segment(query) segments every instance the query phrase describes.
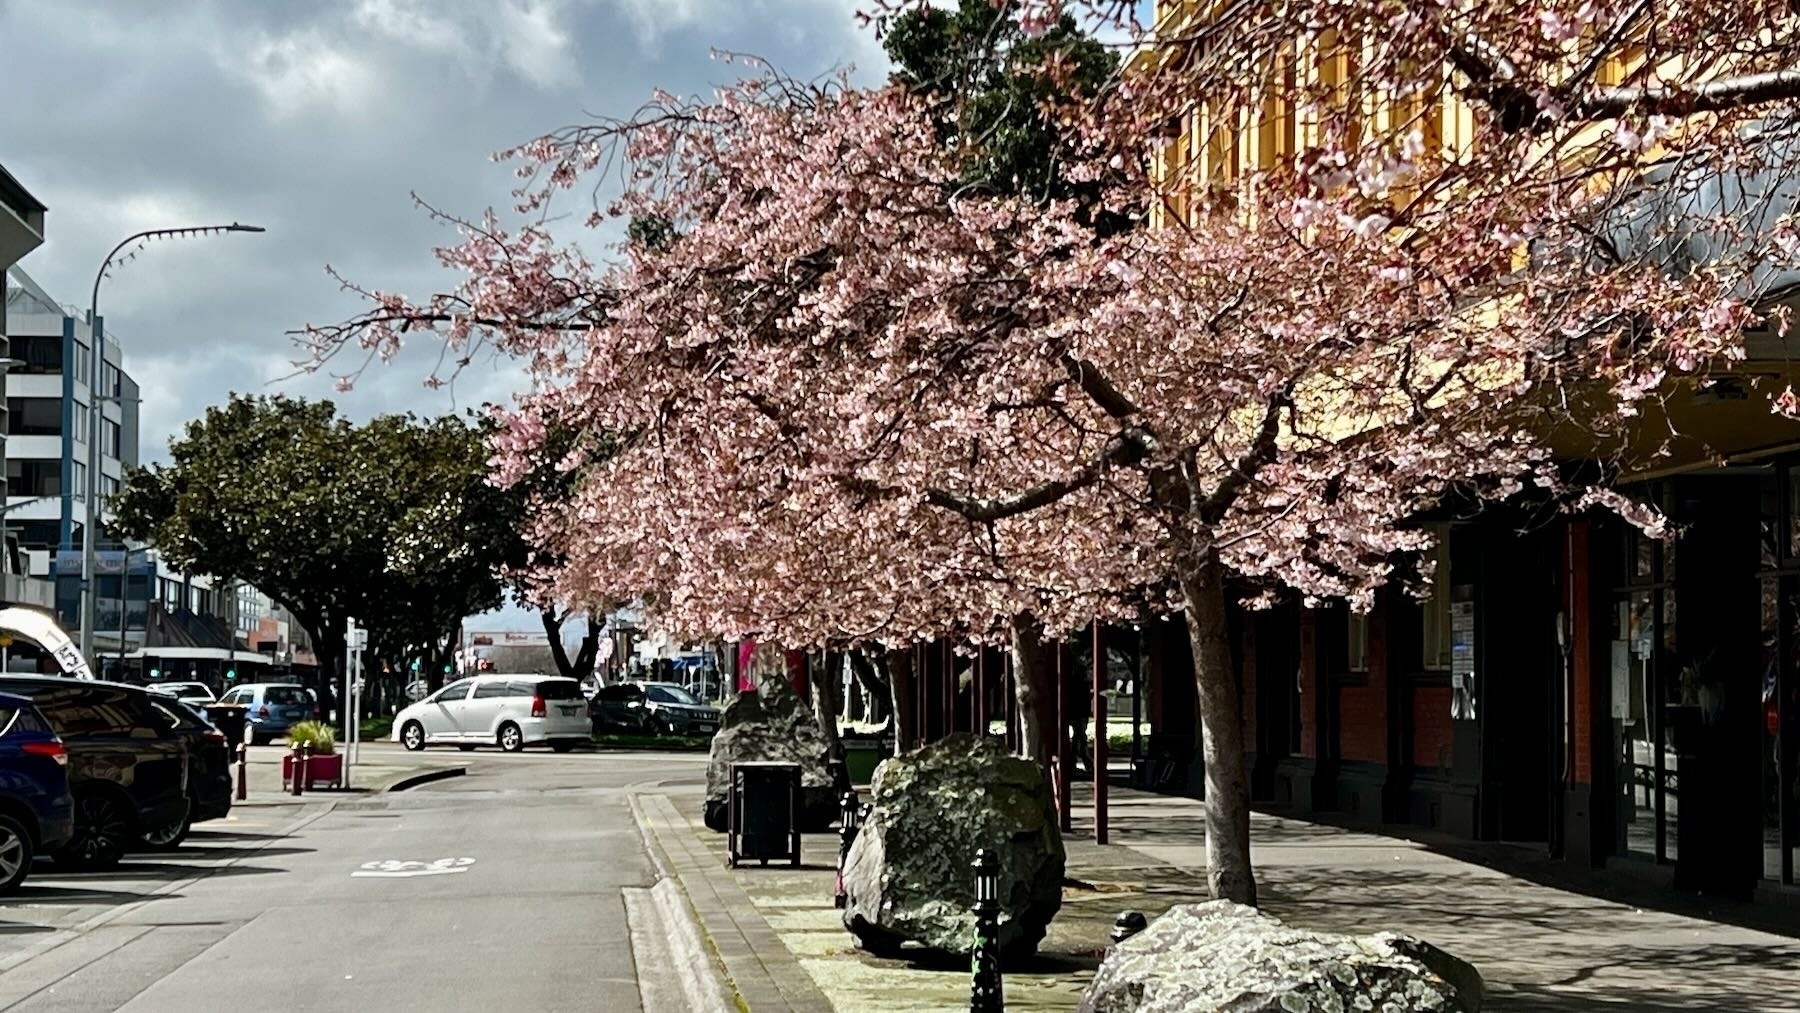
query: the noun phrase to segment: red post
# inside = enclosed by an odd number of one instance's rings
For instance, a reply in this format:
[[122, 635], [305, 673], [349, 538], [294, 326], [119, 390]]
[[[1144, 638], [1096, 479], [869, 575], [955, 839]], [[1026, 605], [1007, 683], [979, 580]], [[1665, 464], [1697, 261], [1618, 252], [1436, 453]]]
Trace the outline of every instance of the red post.
[[290, 793], [295, 796], [300, 796], [303, 792], [303, 754], [299, 744], [293, 744], [290, 751], [289, 764]]
[[1096, 844], [1106, 844], [1108, 840], [1107, 813], [1108, 762], [1107, 757], [1106, 702], [1104, 690], [1106, 668], [1102, 628], [1099, 620], [1094, 620], [1092, 637], [1093, 647], [1092, 711], [1095, 723], [1092, 743], [1094, 806], [1094, 831]]
[[240, 741], [236, 749], [237, 764], [235, 801], [243, 801], [247, 800], [247, 756], [248, 750], [247, 743]]

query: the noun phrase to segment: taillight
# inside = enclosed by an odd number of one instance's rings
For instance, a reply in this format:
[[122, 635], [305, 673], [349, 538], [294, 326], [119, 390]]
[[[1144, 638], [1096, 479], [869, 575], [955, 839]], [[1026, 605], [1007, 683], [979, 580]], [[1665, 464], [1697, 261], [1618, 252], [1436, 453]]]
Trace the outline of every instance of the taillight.
[[227, 738], [225, 734], [216, 730], [209, 730], [202, 733], [202, 737], [209, 743], [223, 745], [227, 743]]
[[547, 712], [544, 698], [540, 696], [534, 696], [531, 709], [530, 716], [537, 718], [545, 717]]
[[258, 712], [258, 717], [267, 717], [270, 713], [270, 708], [266, 705], [262, 705]]
[[67, 748], [59, 741], [31, 741], [23, 743], [22, 748], [25, 754], [50, 758], [59, 764], [66, 766], [68, 761]]

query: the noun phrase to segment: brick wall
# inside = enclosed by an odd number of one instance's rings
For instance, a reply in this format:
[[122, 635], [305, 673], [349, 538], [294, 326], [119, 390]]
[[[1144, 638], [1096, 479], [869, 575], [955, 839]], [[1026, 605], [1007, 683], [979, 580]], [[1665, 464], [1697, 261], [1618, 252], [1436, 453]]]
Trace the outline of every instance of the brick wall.
[[1453, 731], [1450, 707], [1453, 690], [1447, 686], [1420, 686], [1414, 688], [1412, 694], [1413, 748], [1412, 763], [1421, 768], [1447, 768], [1452, 762]]
[[1344, 760], [1383, 763], [1387, 762], [1386, 685], [1388, 662], [1388, 625], [1390, 605], [1385, 594], [1369, 618], [1368, 670], [1366, 685], [1342, 687], [1340, 694], [1341, 736], [1341, 755]]

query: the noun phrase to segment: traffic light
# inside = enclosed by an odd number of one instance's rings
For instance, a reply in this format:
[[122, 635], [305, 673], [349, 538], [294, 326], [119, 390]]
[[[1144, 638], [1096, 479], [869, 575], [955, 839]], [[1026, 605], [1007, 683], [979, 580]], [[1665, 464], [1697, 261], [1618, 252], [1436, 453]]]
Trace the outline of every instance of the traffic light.
[[150, 679], [155, 680], [162, 678], [160, 668], [150, 668], [149, 675]]
[[415, 673], [419, 672], [421, 667], [420, 661], [416, 658], [411, 661], [411, 671]]
[[445, 675], [451, 674], [453, 670], [453, 666], [449, 663], [445, 663], [443, 670]]
[[225, 674], [227, 681], [235, 681], [237, 674], [235, 668], [229, 668]]

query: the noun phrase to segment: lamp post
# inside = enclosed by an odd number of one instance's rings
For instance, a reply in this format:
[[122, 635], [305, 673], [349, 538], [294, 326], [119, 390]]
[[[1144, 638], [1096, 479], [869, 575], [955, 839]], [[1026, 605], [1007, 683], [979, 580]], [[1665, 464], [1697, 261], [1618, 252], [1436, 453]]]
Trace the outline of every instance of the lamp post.
[[99, 476], [101, 461], [99, 446], [103, 420], [104, 338], [98, 303], [101, 284], [119, 253], [132, 244], [167, 238], [193, 238], [230, 233], [262, 233], [263, 227], [233, 223], [226, 225], [152, 229], [134, 233], [118, 243], [107, 255], [96, 274], [91, 295], [89, 316], [91, 359], [89, 382], [87, 474], [84, 481], [83, 542], [79, 649], [84, 660], [99, 661], [94, 655], [94, 629], [96, 606], [95, 565], [96, 561]]

